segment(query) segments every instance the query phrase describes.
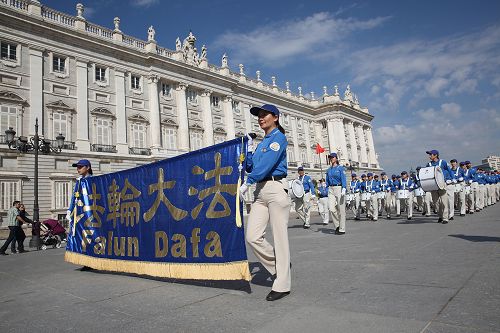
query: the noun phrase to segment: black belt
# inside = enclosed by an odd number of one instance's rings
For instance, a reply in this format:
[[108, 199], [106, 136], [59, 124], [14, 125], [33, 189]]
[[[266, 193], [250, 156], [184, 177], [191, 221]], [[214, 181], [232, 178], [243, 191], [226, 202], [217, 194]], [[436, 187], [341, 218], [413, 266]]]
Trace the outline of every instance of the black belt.
[[287, 177], [284, 175], [280, 175], [278, 176], [272, 176], [263, 178], [259, 183], [262, 182], [274, 180], [274, 181], [278, 181]]

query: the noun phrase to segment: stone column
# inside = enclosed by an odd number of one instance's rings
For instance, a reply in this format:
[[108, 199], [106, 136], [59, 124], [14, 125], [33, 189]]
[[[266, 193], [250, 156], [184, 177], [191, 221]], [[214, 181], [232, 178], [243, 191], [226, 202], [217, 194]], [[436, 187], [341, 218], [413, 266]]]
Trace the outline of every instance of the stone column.
[[360, 148], [360, 153], [359, 160], [360, 158], [360, 163], [368, 163], [368, 159], [366, 149], [366, 145], [364, 133], [362, 124], [356, 124], [356, 129], [358, 136], [358, 141], [360, 145], [361, 149]]
[[189, 142], [189, 130], [188, 113], [186, 95], [187, 84], [180, 82], [176, 88], [176, 99], [178, 122], [179, 146], [179, 150], [187, 153], [190, 149]]
[[345, 138], [345, 133], [343, 123], [343, 118], [342, 116], [338, 116], [334, 118], [334, 133], [336, 137], [335, 140], [337, 144], [336, 149], [338, 149], [339, 157], [339, 162], [341, 162], [341, 164], [345, 164], [348, 160], [347, 148]]
[[203, 91], [200, 98], [201, 100], [200, 102], [203, 115], [202, 117], [203, 123], [205, 129], [203, 133], [203, 142], [205, 147], [210, 146], [214, 144], [213, 125], [213, 120], [212, 116], [211, 103], [210, 99], [212, 91], [207, 89]]
[[66, 136], [65, 141], [72, 141], [73, 134], [73, 113], [70, 113], [68, 116], [68, 128]]
[[304, 120], [306, 145], [306, 149], [307, 161], [304, 162], [311, 163], [313, 162], [312, 159], [311, 143], [310, 136], [310, 121], [306, 120]]
[[36, 118], [38, 118], [39, 126], [39, 134], [42, 135], [46, 134], [44, 130], [43, 107], [43, 54], [42, 50], [33, 48], [30, 46], [29, 52], [30, 82], [30, 90], [29, 94], [30, 98], [29, 102], [30, 106], [30, 120], [28, 132], [30, 135], [34, 135]]
[[226, 127], [227, 137], [228, 140], [231, 140], [235, 138], [235, 129], [233, 113], [232, 106], [232, 97], [230, 96], [226, 96], [223, 100], [223, 106], [222, 104], [224, 115], [224, 122]]
[[373, 136], [372, 134], [371, 127], [367, 126], [365, 129], [365, 133], [367, 140], [369, 152], [368, 153], [368, 160], [370, 165], [368, 166], [372, 167], [372, 164], [377, 166], [378, 168], [378, 164], [374, 146]]
[[90, 134], [89, 124], [88, 92], [88, 65], [86, 61], [78, 60], [76, 61], [77, 95], [77, 105], [76, 109], [77, 113], [77, 130], [76, 145], [78, 150], [85, 151], [90, 151], [89, 132]]
[[333, 118], [329, 118], [327, 121], [328, 140], [329, 144], [329, 152], [326, 153], [337, 152], [337, 142], [335, 138], [334, 123], [334, 122]]
[[152, 153], [156, 154], [160, 153], [162, 149], [161, 138], [161, 121], [159, 105], [159, 87], [158, 83], [159, 79], [156, 75], [151, 75], [148, 79], [149, 100], [149, 104], [151, 131], [151, 145]]
[[320, 123], [314, 123], [315, 131], [315, 136], [316, 142], [314, 143], [319, 143], [323, 148], [325, 147], [325, 143], [323, 139], [322, 130], [322, 124]]
[[359, 159], [357, 149], [357, 145], [354, 127], [353, 123], [351, 120], [347, 120], [346, 122], [348, 133], [349, 141], [351, 149], [351, 151], [352, 161], [359, 162]]
[[250, 107], [251, 109], [252, 105], [246, 104], [244, 102], [242, 110], [243, 114], [244, 112], [245, 125], [246, 133], [248, 133], [252, 132], [252, 116], [250, 112]]
[[125, 72], [115, 69], [114, 74], [115, 77], [116, 95], [116, 144], [118, 153], [123, 154], [128, 154], [127, 127], [126, 107], [125, 84]]
[[295, 160], [298, 162], [301, 162], [301, 157], [299, 147], [298, 134], [297, 125], [297, 121], [296, 117], [292, 116], [290, 116], [291, 125], [292, 131], [293, 143]]

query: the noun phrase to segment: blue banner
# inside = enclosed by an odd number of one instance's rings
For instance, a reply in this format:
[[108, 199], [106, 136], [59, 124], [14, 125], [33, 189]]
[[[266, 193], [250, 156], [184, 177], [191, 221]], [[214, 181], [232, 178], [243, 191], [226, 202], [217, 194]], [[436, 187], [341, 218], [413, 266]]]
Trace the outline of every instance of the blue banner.
[[250, 276], [247, 259], [242, 221], [242, 205], [237, 196], [239, 181], [242, 177], [241, 168], [243, 146], [247, 144], [240, 138], [172, 158], [127, 170], [100, 176], [84, 178], [77, 181], [68, 213], [70, 220], [70, 229], [66, 251], [65, 260], [72, 263], [98, 269], [181, 279], [249, 280]]

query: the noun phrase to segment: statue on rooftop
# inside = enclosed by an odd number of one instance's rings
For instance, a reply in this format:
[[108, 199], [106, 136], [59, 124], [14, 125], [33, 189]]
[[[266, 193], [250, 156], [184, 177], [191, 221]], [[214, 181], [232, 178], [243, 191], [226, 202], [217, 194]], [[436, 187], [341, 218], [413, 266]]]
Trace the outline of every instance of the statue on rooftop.
[[351, 88], [350, 90], [350, 85], [348, 84], [344, 93], [344, 100], [347, 100], [352, 101], [353, 96], [352, 95]]
[[228, 67], [228, 58], [226, 53], [224, 53], [222, 57], [222, 68], [224, 68]]
[[154, 36], [155, 38], [155, 31], [153, 27], [154, 26], [150, 26], [148, 30], [148, 42], [153, 41], [155, 41]]
[[181, 42], [179, 37], [178, 36], [175, 43], [176, 47], [176, 51], [181, 51], [182, 47]]
[[202, 45], [201, 56], [201, 60], [206, 60], [207, 58], [207, 49], [205, 45]]

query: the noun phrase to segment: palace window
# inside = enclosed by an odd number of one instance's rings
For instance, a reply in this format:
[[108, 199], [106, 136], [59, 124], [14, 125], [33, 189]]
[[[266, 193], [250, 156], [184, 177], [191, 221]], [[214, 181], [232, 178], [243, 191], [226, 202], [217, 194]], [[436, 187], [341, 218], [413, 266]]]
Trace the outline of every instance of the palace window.
[[13, 201], [17, 200], [21, 200], [21, 194], [20, 190], [21, 182], [20, 180], [0, 180], [0, 211], [6, 211], [11, 208]]
[[221, 143], [226, 141], [226, 136], [225, 134], [217, 133], [215, 134], [214, 132], [214, 144], [216, 144]]
[[112, 121], [108, 119], [98, 118], [96, 120], [96, 144], [105, 145], [112, 145], [111, 134]]
[[190, 133], [190, 142], [191, 150], [197, 150], [202, 148], [203, 146], [203, 132], [198, 130], [191, 130]]
[[131, 146], [137, 148], [145, 148], [146, 146], [146, 128], [145, 124], [141, 123], [131, 123], [130, 127], [131, 129]]
[[284, 114], [283, 117], [283, 119], [284, 117], [283, 122], [285, 126], [289, 126], [289, 116], [288, 114]]
[[308, 162], [307, 153], [306, 149], [304, 148], [302, 148], [300, 152], [301, 156], [301, 161], [304, 162]]
[[65, 58], [58, 56], [53, 56], [52, 59], [52, 68], [54, 72], [65, 73], [66, 65], [66, 58]]
[[17, 45], [15, 44], [2, 41], [1, 44], [1, 59], [5, 60], [9, 60], [16, 61], [17, 59]]
[[131, 89], [140, 90], [141, 88], [140, 80], [140, 76], [135, 75], [131, 75]]
[[68, 118], [67, 114], [60, 112], [54, 112], [53, 115], [53, 138], [55, 138], [60, 134], [61, 134], [67, 138], [68, 138]]
[[162, 95], [165, 97], [171, 97], [171, 85], [167, 83], [162, 83]]
[[107, 71], [105, 67], [97, 66], [95, 66], [95, 81], [100, 82], [107, 82], [106, 74], [106, 70]]
[[162, 138], [163, 148], [174, 150], [178, 149], [177, 148], [177, 128], [173, 126], [164, 126], [166, 125], [162, 126]]
[[194, 90], [188, 89], [187, 92], [187, 99], [189, 103], [193, 104], [197, 104], [198, 102], [198, 95], [196, 91]]
[[218, 108], [220, 107], [220, 97], [218, 96], [212, 96], [211, 99], [211, 103], [213, 107]]
[[54, 181], [54, 209], [68, 209], [72, 195], [72, 191], [73, 187], [71, 181]]
[[0, 134], [4, 134], [6, 130], [10, 128], [8, 127], [12, 127], [16, 132], [18, 132], [17, 125], [17, 107], [15, 106], [10, 105], [0, 104]]
[[240, 113], [241, 115], [240, 105], [239, 101], [232, 101], [232, 109], [234, 113], [239, 115]]
[[294, 147], [292, 146], [288, 146], [287, 149], [287, 161], [290, 162], [294, 162], [295, 160], [294, 151]]

